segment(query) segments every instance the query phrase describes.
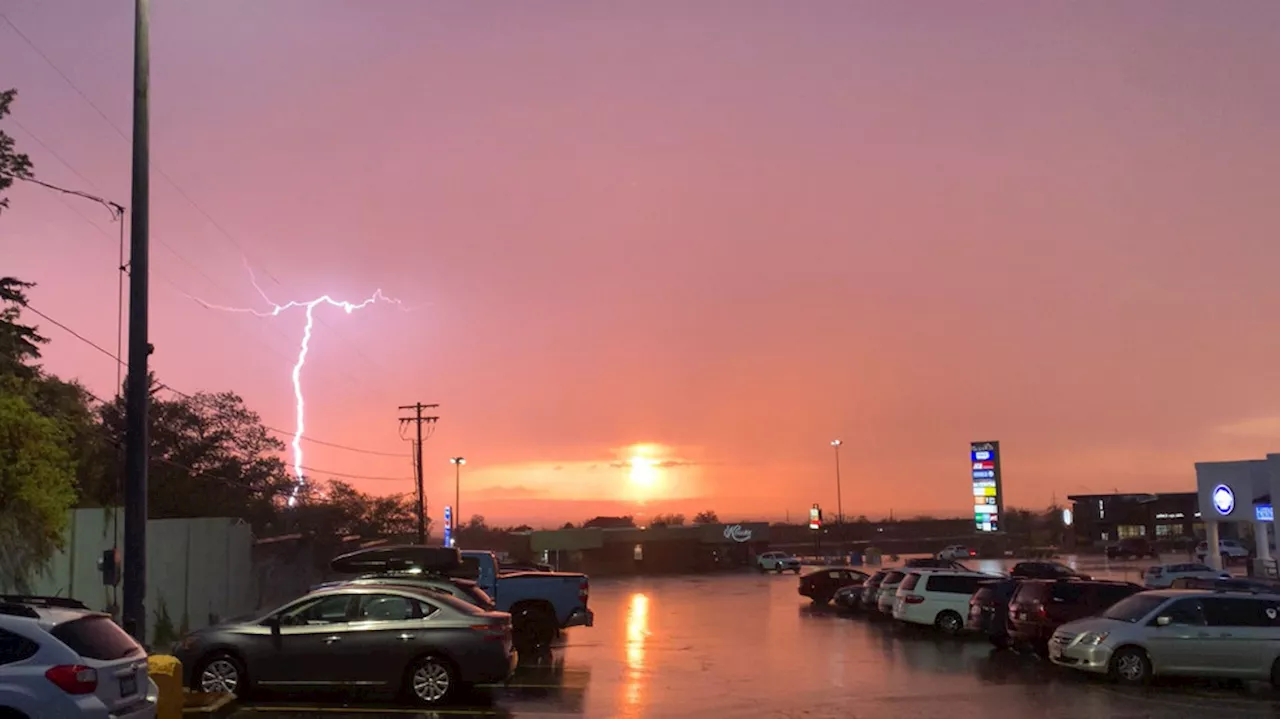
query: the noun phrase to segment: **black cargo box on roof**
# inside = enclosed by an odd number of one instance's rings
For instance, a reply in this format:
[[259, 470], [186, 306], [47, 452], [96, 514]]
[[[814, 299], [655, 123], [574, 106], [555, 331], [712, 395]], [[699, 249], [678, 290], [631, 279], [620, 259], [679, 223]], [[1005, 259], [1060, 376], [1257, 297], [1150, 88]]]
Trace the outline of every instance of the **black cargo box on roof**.
[[369, 573], [417, 571], [428, 572], [449, 572], [457, 570], [462, 564], [461, 552], [457, 548], [435, 547], [427, 547], [415, 545], [400, 545], [369, 548], [341, 555], [333, 559], [330, 564], [332, 571], [343, 574], [365, 574]]

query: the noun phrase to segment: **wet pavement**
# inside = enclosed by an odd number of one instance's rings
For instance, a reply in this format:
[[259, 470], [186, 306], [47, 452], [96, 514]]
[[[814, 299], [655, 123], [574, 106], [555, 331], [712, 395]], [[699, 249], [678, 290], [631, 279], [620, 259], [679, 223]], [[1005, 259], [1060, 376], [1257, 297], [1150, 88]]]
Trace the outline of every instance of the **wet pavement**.
[[[1163, 685], [1141, 690], [1122, 689], [1102, 680], [1061, 670], [1031, 657], [993, 651], [983, 639], [955, 640], [815, 608], [798, 595], [795, 575], [730, 575], [593, 581], [591, 602], [597, 626], [571, 629], [552, 657], [539, 666], [522, 666], [507, 688], [480, 689], [456, 704], [429, 712], [349, 698], [320, 703], [278, 698], [260, 700], [235, 712], [235, 718], [496, 716], [501, 717], [690, 717], [694, 716], [835, 718], [909, 716], [915, 719], [975, 717], [996, 713], [1004, 716], [1078, 719], [1181, 718], [1190, 712], [1212, 712], [1217, 716], [1246, 717], [1280, 714], [1280, 696], [1264, 686]], [[1139, 565], [1092, 563], [1078, 567], [1099, 577], [1136, 580]], [[970, 562], [985, 572], [1004, 568], [999, 562]]]

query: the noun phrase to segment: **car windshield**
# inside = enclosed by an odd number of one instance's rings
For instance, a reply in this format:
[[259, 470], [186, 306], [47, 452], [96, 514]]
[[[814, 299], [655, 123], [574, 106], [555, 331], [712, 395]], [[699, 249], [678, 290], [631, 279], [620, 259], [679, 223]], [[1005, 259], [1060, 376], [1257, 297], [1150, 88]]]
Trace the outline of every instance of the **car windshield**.
[[904, 577], [904, 573], [895, 571], [889, 573], [882, 579], [881, 584], [884, 585], [895, 585], [901, 582]]
[[1167, 601], [1167, 597], [1161, 596], [1154, 596], [1147, 594], [1135, 594], [1118, 602], [1103, 612], [1101, 616], [1105, 618], [1130, 623], [1137, 623]]

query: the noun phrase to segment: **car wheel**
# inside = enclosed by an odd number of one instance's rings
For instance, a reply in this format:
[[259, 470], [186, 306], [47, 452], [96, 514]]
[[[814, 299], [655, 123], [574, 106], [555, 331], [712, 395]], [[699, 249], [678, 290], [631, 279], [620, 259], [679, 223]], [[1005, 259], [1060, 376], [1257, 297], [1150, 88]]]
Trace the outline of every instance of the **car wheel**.
[[945, 634], [953, 636], [959, 633], [963, 628], [963, 621], [958, 613], [948, 610], [940, 613], [935, 620], [935, 626]]
[[531, 606], [520, 609], [515, 619], [515, 635], [520, 651], [536, 650], [542, 647], [548, 646], [554, 637], [557, 628], [554, 617], [549, 610], [536, 606]]
[[1009, 637], [1004, 634], [989, 635], [990, 643], [996, 648], [1002, 650], [1011, 648], [1011, 642]]
[[227, 693], [241, 696], [247, 688], [246, 673], [243, 664], [237, 657], [225, 652], [219, 652], [210, 656], [199, 664], [197, 670], [192, 676], [192, 689], [199, 692], [210, 693]]
[[1271, 685], [1275, 688], [1280, 689], [1280, 660], [1276, 660], [1273, 664], [1270, 677]]
[[451, 663], [442, 658], [434, 656], [426, 656], [415, 661], [407, 670], [405, 692], [407, 697], [416, 703], [426, 705], [440, 704], [454, 692], [457, 684], [455, 672]]
[[1129, 685], [1142, 685], [1149, 681], [1152, 671], [1150, 661], [1144, 651], [1136, 647], [1123, 647], [1114, 653], [1110, 663], [1109, 672], [1112, 678], [1121, 683]]

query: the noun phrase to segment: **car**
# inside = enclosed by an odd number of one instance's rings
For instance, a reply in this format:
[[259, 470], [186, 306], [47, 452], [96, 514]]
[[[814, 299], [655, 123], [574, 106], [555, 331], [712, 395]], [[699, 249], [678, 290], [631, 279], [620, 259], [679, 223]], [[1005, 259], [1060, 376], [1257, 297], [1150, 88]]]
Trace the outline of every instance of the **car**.
[[512, 614], [516, 641], [521, 651], [544, 651], [560, 630], [574, 626], [593, 626], [594, 616], [588, 606], [589, 582], [586, 574], [536, 571], [503, 572], [496, 555], [492, 552], [411, 545], [391, 545], [364, 549], [339, 556], [331, 562], [332, 571], [349, 574], [364, 573], [364, 580], [397, 579], [407, 573], [434, 573], [475, 582], [478, 588], [493, 601], [495, 610]]
[[[1248, 560], [1251, 556], [1251, 552], [1237, 541], [1230, 539], [1219, 540], [1219, 555], [1224, 566], [1235, 560]], [[1202, 541], [1196, 546], [1195, 554], [1198, 560], [1203, 563], [1207, 560], [1208, 552], [1208, 543]]]
[[1171, 588], [1177, 579], [1201, 579], [1211, 581], [1222, 579], [1231, 579], [1231, 575], [1227, 572], [1213, 569], [1203, 563], [1181, 563], [1151, 566], [1143, 572], [1143, 582], [1145, 587], [1149, 589], [1164, 589]]
[[897, 588], [906, 577], [906, 573], [912, 570], [904, 568], [890, 571], [882, 578], [877, 591], [876, 600], [872, 607], [880, 616], [892, 616], [893, 607], [896, 596]]
[[816, 605], [824, 605], [829, 603], [834, 597], [837, 590], [843, 587], [862, 584], [868, 579], [868, 574], [859, 570], [842, 567], [821, 567], [799, 577], [798, 588], [798, 594], [807, 597]]
[[1280, 593], [1280, 582], [1274, 579], [1241, 577], [1220, 578], [1178, 577], [1171, 582], [1171, 589], [1195, 589], [1225, 591], [1241, 591], [1259, 593]]
[[880, 585], [886, 576], [890, 574], [892, 570], [885, 569], [881, 569], [870, 576], [861, 586], [862, 590], [858, 600], [858, 609], [865, 611], [876, 611], [879, 589]]
[[863, 591], [863, 584], [854, 584], [841, 587], [836, 590], [831, 602], [839, 611], [850, 612], [860, 611], [862, 608], [861, 598]]
[[31, 719], [154, 719], [157, 714], [158, 689], [149, 674], [146, 650], [115, 623], [110, 615], [89, 610], [85, 604], [68, 598], [8, 595], [0, 597], [0, 717]]
[[758, 555], [756, 560], [758, 569], [762, 572], [773, 571], [780, 573], [784, 571], [791, 571], [799, 575], [801, 568], [801, 562], [798, 558], [785, 552], [777, 551], [769, 551]]
[[992, 645], [1000, 649], [1008, 648], [1011, 644], [1008, 632], [1009, 603], [1021, 580], [1014, 578], [1002, 579], [982, 582], [969, 600], [969, 611], [967, 621], [967, 629], [986, 635]]
[[1065, 564], [1049, 561], [1027, 561], [1016, 563], [1010, 572], [1010, 577], [1022, 579], [1053, 579], [1066, 578], [1091, 579], [1091, 576], [1078, 572]]
[[1117, 581], [1061, 579], [1057, 580], [1025, 580], [1020, 583], [1009, 602], [1009, 639], [1013, 646], [1028, 645], [1043, 656], [1047, 654], [1054, 631], [1062, 624], [1095, 614], [1123, 599], [1142, 591], [1142, 587], [1132, 583]]
[[434, 705], [445, 701], [465, 685], [504, 682], [514, 670], [518, 657], [514, 646], [511, 614], [485, 610], [450, 595], [422, 587], [385, 584], [343, 584], [312, 592], [258, 617], [211, 626], [185, 636], [172, 651], [182, 664], [185, 684], [198, 692], [226, 692], [244, 697], [253, 688], [325, 688], [351, 686], [398, 693], [419, 705]]
[[1152, 544], [1142, 537], [1123, 538], [1117, 543], [1107, 546], [1105, 550], [1106, 559], [1116, 560], [1123, 559], [1138, 559], [1147, 558], [1158, 559], [1158, 553]]
[[949, 545], [937, 554], [937, 559], [950, 560], [956, 560], [964, 558], [977, 558], [977, 550], [961, 545]]
[[1122, 684], [1140, 685], [1159, 675], [1266, 681], [1280, 689], [1280, 594], [1185, 590], [1155, 590], [1138, 593], [1111, 606], [1096, 617], [1065, 623], [1053, 633], [1048, 659], [1059, 666], [1099, 674], [1107, 674]]
[[892, 616], [899, 622], [932, 626], [949, 635], [955, 635], [964, 630], [970, 597], [976, 592], [982, 583], [994, 579], [991, 575], [965, 571], [920, 569], [909, 571], [896, 590]]
[[[426, 562], [427, 567], [411, 566], [400, 569], [389, 563], [381, 563], [368, 559], [361, 561], [352, 560], [352, 554], [339, 556], [331, 562], [331, 570], [339, 574], [363, 571], [380, 567], [383, 571], [360, 574], [352, 578], [321, 583], [310, 589], [314, 591], [344, 584], [394, 584], [416, 586], [445, 593], [489, 611], [497, 610], [496, 603], [475, 581], [446, 575], [441, 568], [455, 568], [461, 564], [455, 549], [451, 562], [448, 553], [439, 554], [440, 562]], [[357, 558], [361, 553], [353, 553]]]

